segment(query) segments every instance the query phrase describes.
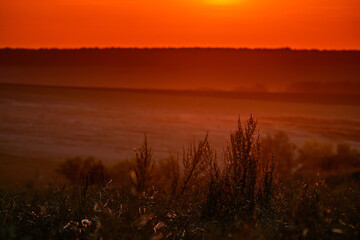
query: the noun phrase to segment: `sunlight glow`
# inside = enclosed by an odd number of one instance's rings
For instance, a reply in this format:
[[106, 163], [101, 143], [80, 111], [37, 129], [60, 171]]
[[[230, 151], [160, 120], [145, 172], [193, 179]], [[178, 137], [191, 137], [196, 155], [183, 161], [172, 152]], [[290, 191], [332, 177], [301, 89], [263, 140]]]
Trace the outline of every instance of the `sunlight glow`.
[[217, 5], [232, 5], [236, 4], [240, 2], [240, 0], [206, 0], [204, 1], [208, 4]]
[[227, 47], [274, 48], [289, 46], [293, 48], [344, 49], [360, 49], [360, 31], [358, 31], [360, 22], [360, 0], [228, 0], [50, 0], [0, 0], [0, 47], [25, 47], [29, 48], [54, 47], [69, 48], [80, 47], [107, 47], [111, 46], [128, 47], [164, 47], [168, 46], [179, 47], [192, 47], [196, 46], [209, 47]]

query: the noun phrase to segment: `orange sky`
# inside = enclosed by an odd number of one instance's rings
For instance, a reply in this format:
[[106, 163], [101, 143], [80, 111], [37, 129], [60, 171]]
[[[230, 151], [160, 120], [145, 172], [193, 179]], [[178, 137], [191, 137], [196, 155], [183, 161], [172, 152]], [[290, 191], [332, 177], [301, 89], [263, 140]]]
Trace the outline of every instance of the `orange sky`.
[[360, 49], [360, 0], [0, 0], [0, 47], [24, 47], [28, 48], [49, 47], [69, 48], [80, 47], [190, 47], [196, 46], [205, 47], [278, 47], [336, 49]]

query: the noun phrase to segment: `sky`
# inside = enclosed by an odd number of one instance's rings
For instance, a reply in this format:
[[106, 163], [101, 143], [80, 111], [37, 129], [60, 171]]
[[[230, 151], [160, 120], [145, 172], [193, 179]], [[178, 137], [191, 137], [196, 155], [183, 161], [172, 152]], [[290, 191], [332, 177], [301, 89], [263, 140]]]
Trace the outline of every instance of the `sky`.
[[109, 47], [225, 47], [271, 48], [288, 47], [298, 49], [360, 49], [360, 0], [199, 0], [0, 0], [0, 47], [48, 48]]

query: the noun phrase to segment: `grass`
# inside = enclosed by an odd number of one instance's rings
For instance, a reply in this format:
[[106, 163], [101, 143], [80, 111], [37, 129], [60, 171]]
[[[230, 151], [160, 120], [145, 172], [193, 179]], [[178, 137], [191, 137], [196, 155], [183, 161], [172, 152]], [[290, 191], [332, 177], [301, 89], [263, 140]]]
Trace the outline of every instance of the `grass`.
[[[60, 164], [55, 170], [69, 179], [69, 183], [15, 192], [0, 191], [0, 239], [6, 239], [358, 239], [360, 235], [360, 172], [357, 167], [358, 153], [343, 146], [339, 147], [337, 152], [323, 157], [317, 155], [319, 164], [309, 165], [302, 163], [304, 167], [290, 174], [290, 168], [297, 168], [301, 156], [307, 156], [304, 151], [310, 148], [312, 153], [318, 152], [323, 146], [310, 147], [309, 143], [298, 151], [304, 155], [294, 156], [295, 147], [282, 135], [262, 141], [257, 130], [257, 121], [252, 116], [244, 124], [239, 121], [236, 129], [232, 133], [224, 152], [219, 158], [206, 137], [197, 143], [193, 142], [183, 153], [183, 157], [173, 156], [155, 163], [152, 157], [152, 151], [146, 136], [143, 145], [135, 151], [135, 159], [128, 162], [122, 162], [110, 169], [103, 166], [101, 162], [94, 159], [72, 158]], [[345, 168], [341, 171], [328, 171], [331, 166], [339, 167], [339, 159], [347, 159], [351, 156], [351, 168]], [[280, 147], [271, 152], [265, 144], [269, 142], [271, 146], [282, 138]], [[276, 155], [289, 160], [285, 166], [276, 162]], [[332, 159], [330, 164], [324, 164], [324, 159]], [[278, 151], [287, 152], [281, 156]]]

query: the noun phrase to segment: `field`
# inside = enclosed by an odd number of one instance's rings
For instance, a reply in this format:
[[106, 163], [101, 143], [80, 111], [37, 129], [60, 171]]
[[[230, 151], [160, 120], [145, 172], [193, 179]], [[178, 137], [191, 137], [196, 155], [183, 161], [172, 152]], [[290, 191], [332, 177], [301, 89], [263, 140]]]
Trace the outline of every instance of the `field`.
[[[201, 137], [207, 132], [220, 151], [230, 130], [234, 128], [234, 119], [254, 114], [259, 120], [262, 135], [271, 134], [279, 130], [286, 131], [293, 142], [300, 146], [308, 139], [318, 139], [322, 141], [347, 143], [359, 150], [360, 110], [358, 104], [350, 99], [340, 105], [330, 101], [335, 97], [331, 95], [321, 95], [322, 103], [310, 103], [311, 95], [287, 96], [264, 94], [245, 94], [218, 96], [213, 93], [176, 93], [164, 91], [114, 90], [39, 87], [29, 86], [2, 85], [0, 90], [1, 132], [0, 138], [1, 146], [0, 153], [7, 155], [16, 154], [23, 157], [44, 158], [51, 160], [57, 160], [76, 155], [92, 155], [106, 162], [113, 162], [132, 157], [132, 148], [140, 144], [142, 135], [147, 131], [155, 152], [160, 157], [167, 157], [169, 152], [177, 153], [183, 149], [179, 146], [185, 145], [194, 138]], [[176, 136], [176, 140], [170, 136]]]
[[[0, 235], [2, 239], [24, 238], [37, 239], [259, 239], [355, 239], [359, 237], [360, 192], [359, 107], [351, 101], [334, 104], [332, 96], [324, 95], [319, 102], [309, 102], [309, 95], [243, 94], [211, 92], [182, 92], [69, 88], [11, 85], [2, 85], [0, 106], [1, 112], [0, 156], [1, 172], [1, 222]], [[236, 119], [241, 116], [242, 126], [236, 126]], [[257, 117], [248, 119], [253, 114]]]
[[299, 156], [295, 157], [295, 146], [284, 133], [278, 133], [261, 140], [257, 128], [257, 120], [251, 116], [244, 122], [238, 121], [238, 125], [231, 133], [227, 144], [221, 157], [217, 155], [206, 134], [201, 141], [191, 143], [183, 152], [182, 157], [171, 156], [157, 161], [145, 135], [142, 145], [135, 149], [135, 157], [128, 161], [120, 161], [114, 166], [110, 167], [93, 158], [74, 157], [61, 162], [53, 169], [53, 173], [63, 178], [63, 182], [50, 182], [41, 188], [28, 183], [22, 189], [18, 186], [11, 191], [2, 191], [0, 197], [1, 202], [0, 215], [2, 223], [0, 230], [1, 238], [6, 239], [187, 239], [355, 239], [359, 237], [360, 191], [360, 154], [348, 145], [339, 144], [335, 153], [328, 145], [313, 141], [307, 142], [298, 150]]
[[[23, 185], [39, 177], [39, 171], [48, 178], [47, 169], [53, 169], [57, 162], [73, 156], [93, 156], [111, 166], [119, 161], [134, 158], [133, 148], [141, 144], [143, 134], [147, 133], [156, 157], [160, 159], [168, 157], [170, 153], [181, 155], [183, 147], [193, 140], [202, 138], [208, 131], [210, 140], [219, 154], [226, 143], [229, 133], [235, 126], [234, 119], [254, 114], [259, 119], [259, 127], [262, 137], [280, 131], [286, 132], [292, 142], [301, 147], [306, 140], [313, 139], [334, 144], [345, 143], [359, 150], [360, 110], [356, 102], [350, 101], [340, 104], [333, 103], [334, 96], [323, 95], [321, 103], [310, 103], [311, 97], [307, 95], [289, 96], [258, 94], [243, 94], [219, 96], [214, 93], [194, 92], [184, 92], [150, 91], [62, 88], [9, 85], [2, 85], [0, 91], [1, 129], [0, 138], [1, 170], [5, 180], [1, 182], [2, 187], [15, 182]], [[25, 163], [40, 162], [36, 164], [28, 164], [26, 173], [20, 182], [16, 174], [10, 174], [9, 169], [16, 169]]]

